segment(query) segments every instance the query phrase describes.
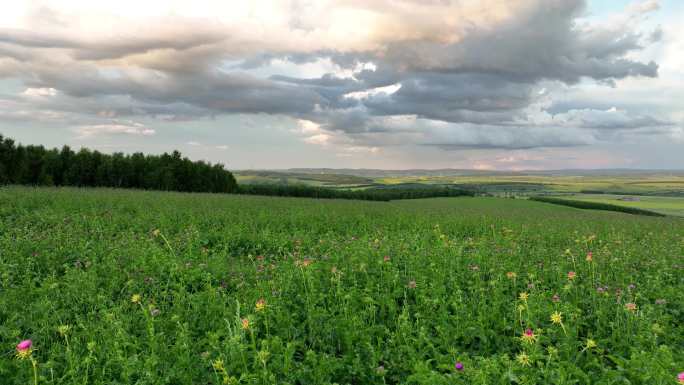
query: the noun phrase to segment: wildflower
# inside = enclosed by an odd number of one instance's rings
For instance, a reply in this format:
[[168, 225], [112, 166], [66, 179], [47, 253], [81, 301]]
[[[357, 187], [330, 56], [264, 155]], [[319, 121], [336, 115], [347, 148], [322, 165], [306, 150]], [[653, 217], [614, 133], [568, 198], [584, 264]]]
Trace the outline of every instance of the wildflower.
[[656, 299], [655, 302], [657, 305], [665, 305], [667, 302], [667, 300], [663, 299]]
[[212, 366], [215, 370], [219, 371], [223, 371], [224, 369], [224, 361], [221, 359], [217, 359], [212, 362]]
[[603, 287], [600, 286], [596, 289], [599, 294], [602, 294], [606, 292], [606, 289]]
[[550, 316], [550, 320], [555, 324], [562, 324], [562, 313], [561, 313], [557, 311], [551, 314], [553, 315]]
[[331, 269], [331, 273], [334, 274], [338, 273], [338, 268], [335, 266], [334, 265]]
[[510, 271], [506, 273], [507, 278], [511, 279], [515, 279], [517, 276], [518, 275], [514, 272], [510, 272]]
[[585, 349], [591, 349], [597, 347], [597, 343], [592, 339], [587, 339], [586, 342]]
[[552, 298], [552, 300], [555, 304], [556, 303], [560, 301], [560, 296], [556, 293], [555, 293]]
[[531, 362], [529, 356], [525, 353], [524, 352], [519, 354], [516, 357], [516, 361], [523, 366], [530, 366], [531, 364]]
[[157, 237], [160, 236], [160, 230], [158, 229], [156, 229], [152, 231], [153, 236]]
[[139, 304], [141, 302], [142, 298], [140, 294], [133, 294], [131, 298], [131, 302], [135, 304]]
[[680, 384], [684, 384], [684, 372], [680, 372], [677, 377], [678, 381]]
[[255, 307], [256, 311], [258, 311], [259, 312], [264, 310], [266, 306], [266, 303], [264, 299], [262, 298], [261, 298], [256, 302]]
[[65, 337], [68, 333], [70, 330], [70, 325], [61, 325], [57, 327], [57, 332], [63, 337]]
[[242, 319], [241, 320], [242, 329], [244, 330], [248, 330], [250, 328], [250, 324], [249, 319], [245, 318], [244, 318]]
[[389, 262], [391, 258], [390, 257], [389, 255], [385, 255], [383, 258], [384, 263], [385, 262]]
[[569, 271], [567, 274], [568, 281], [569, 280], [574, 280], [576, 277], [576, 273], [573, 271]]
[[150, 311], [150, 315], [153, 317], [155, 317], [159, 315], [160, 314], [160, 310], [157, 308], [152, 308]]
[[624, 307], [625, 307], [625, 309], [631, 312], [635, 312], [637, 309], [637, 305], [634, 303], [626, 303]]
[[593, 260], [593, 255], [591, 251], [587, 253], [586, 258], [585, 258], [587, 262], [592, 262]]
[[528, 286], [527, 284], [528, 289], [533, 289], [535, 288], [535, 284], [533, 283], [528, 283]]
[[22, 341], [16, 346], [17, 356], [20, 359], [25, 359], [30, 357], [32, 352], [32, 340], [28, 339]]
[[633, 284], [628, 285], [628, 289], [631, 291], [635, 289], [636, 289], [636, 285], [632, 283]]
[[528, 328], [524, 332], [521, 338], [523, 342], [530, 344], [536, 341], [537, 337], [534, 333], [532, 329]]
[[462, 362], [459, 361], [455, 363], [455, 369], [458, 371], [462, 371], [464, 370], [464, 366]]
[[519, 295], [519, 299], [522, 301], [527, 302], [528, 298], [529, 298], [529, 294], [526, 292], [521, 292]]
[[408, 282], [407, 287], [410, 289], [415, 289], [417, 286], [416, 281], [414, 280]]

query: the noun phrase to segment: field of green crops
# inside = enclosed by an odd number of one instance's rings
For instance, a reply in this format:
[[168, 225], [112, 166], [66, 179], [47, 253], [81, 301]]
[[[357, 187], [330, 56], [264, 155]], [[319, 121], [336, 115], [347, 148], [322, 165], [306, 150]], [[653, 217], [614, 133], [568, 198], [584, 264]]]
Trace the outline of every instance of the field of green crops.
[[[489, 198], [447, 198], [386, 202], [348, 201], [92, 189], [12, 188], [0, 188], [0, 384], [428, 384], [621, 384], [676, 385], [679, 372], [684, 372], [684, 220], [583, 210], [524, 200]], [[31, 340], [31, 348], [16, 349], [22, 340]]]

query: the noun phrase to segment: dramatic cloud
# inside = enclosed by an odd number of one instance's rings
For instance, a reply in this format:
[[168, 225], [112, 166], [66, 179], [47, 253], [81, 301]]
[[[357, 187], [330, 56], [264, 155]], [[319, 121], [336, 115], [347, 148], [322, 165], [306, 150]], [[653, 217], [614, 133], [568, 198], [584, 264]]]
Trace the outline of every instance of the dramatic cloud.
[[[62, 1], [43, 1], [41, 6], [8, 5], [8, 17], [0, 18], [0, 79], [21, 83], [23, 90], [14, 94], [0, 94], [0, 120], [49, 120], [72, 127], [79, 137], [120, 134], [152, 135], [155, 122], [194, 121], [234, 114], [265, 114], [286, 117], [298, 123], [292, 134], [311, 145], [334, 147], [342, 154], [375, 153], [389, 146], [414, 146], [444, 150], [564, 148], [591, 145], [637, 135], [676, 136], [682, 126], [677, 116], [632, 109], [627, 103], [568, 100], [568, 90], [592, 88], [614, 90], [630, 79], [657, 79], [660, 65], [640, 54], [667, 38], [667, 30], [646, 21], [661, 6], [657, 0], [636, 1], [618, 13], [600, 19], [589, 17], [585, 0], [460, 1], [358, 0], [206, 2], [177, 1], [173, 6], [126, 0], [115, 2]], [[142, 120], [146, 126], [127, 123]]]

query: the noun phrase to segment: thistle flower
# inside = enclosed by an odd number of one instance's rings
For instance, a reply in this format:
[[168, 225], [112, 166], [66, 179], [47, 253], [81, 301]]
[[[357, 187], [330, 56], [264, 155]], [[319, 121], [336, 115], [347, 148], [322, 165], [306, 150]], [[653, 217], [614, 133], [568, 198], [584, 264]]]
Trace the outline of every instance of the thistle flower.
[[266, 303], [264, 299], [262, 298], [261, 298], [256, 302], [255, 307], [256, 311], [259, 312], [264, 310], [266, 306]]
[[224, 370], [224, 362], [221, 358], [217, 359], [212, 362], [212, 366], [215, 370], [220, 371]]
[[241, 320], [242, 329], [244, 330], [248, 330], [250, 328], [250, 324], [249, 319], [245, 318], [244, 318], [242, 319]]
[[71, 328], [70, 325], [68, 325], [64, 324], [66, 325], [61, 325], [57, 327], [57, 332], [63, 337], [65, 337], [69, 332]]
[[593, 260], [593, 255], [591, 251], [587, 253], [586, 258], [585, 258], [587, 262], [592, 262]]
[[531, 344], [532, 343], [536, 341], [537, 337], [531, 328], [527, 328], [521, 337], [521, 340], [525, 343]]
[[634, 312], [637, 310], [637, 305], [634, 303], [626, 303], [625, 306], [624, 306], [627, 311]]
[[679, 384], [684, 384], [684, 372], [680, 372], [677, 377]]
[[135, 304], [139, 304], [141, 302], [142, 298], [140, 294], [134, 294], [133, 296], [132, 294], [130, 301]]
[[556, 293], [555, 293], [552, 298], [552, 300], [555, 304], [556, 303], [560, 301], [560, 296]]
[[513, 272], [510, 272], [510, 271], [506, 273], [507, 278], [512, 279], [516, 278], [517, 277], [517, 273]]
[[573, 271], [569, 271], [567, 274], [568, 281], [569, 280], [574, 280], [576, 277], [576, 273]]
[[529, 294], [526, 292], [521, 292], [519, 295], [519, 299], [522, 301], [527, 302], [528, 298], [529, 298]]
[[531, 365], [531, 361], [529, 357], [525, 352], [521, 353], [516, 356], [516, 360], [520, 365], [525, 366], [529, 366]]
[[30, 357], [32, 352], [32, 340], [28, 339], [22, 341], [16, 345], [17, 357], [20, 359], [26, 359]]
[[455, 363], [455, 369], [458, 371], [462, 371], [464, 370], [464, 366], [462, 362], [459, 361]]
[[561, 313], [557, 311], [553, 313], [552, 313], [550, 317], [550, 321], [551, 320], [553, 324], [562, 324], [562, 313]]
[[389, 262], [391, 259], [389, 255], [385, 255], [383, 258], [384, 263], [385, 262]]
[[595, 340], [591, 339], [587, 339], [586, 342], [585, 349], [591, 349], [597, 347], [597, 344]]

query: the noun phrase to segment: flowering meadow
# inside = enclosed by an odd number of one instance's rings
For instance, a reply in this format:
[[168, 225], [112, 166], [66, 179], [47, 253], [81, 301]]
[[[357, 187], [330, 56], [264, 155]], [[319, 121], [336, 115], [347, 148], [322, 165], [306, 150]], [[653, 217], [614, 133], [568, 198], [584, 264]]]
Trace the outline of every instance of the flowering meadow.
[[8, 188], [0, 189], [0, 384], [423, 384], [623, 384], [674, 385], [684, 383], [684, 219], [660, 218], [579, 209], [523, 200], [469, 197], [379, 202], [148, 192], [101, 189]]

